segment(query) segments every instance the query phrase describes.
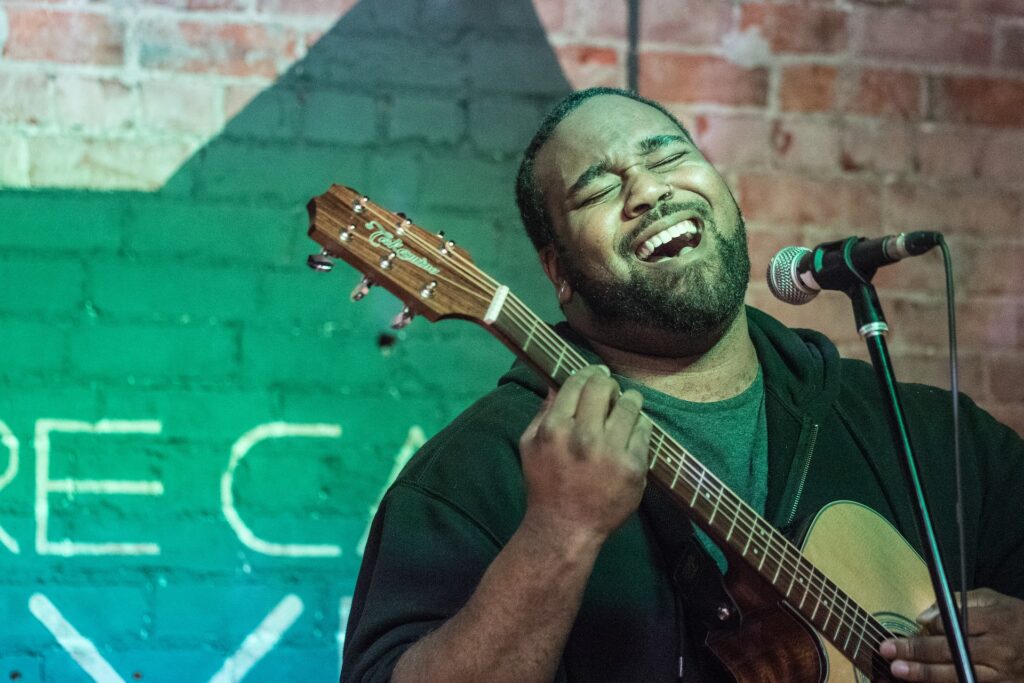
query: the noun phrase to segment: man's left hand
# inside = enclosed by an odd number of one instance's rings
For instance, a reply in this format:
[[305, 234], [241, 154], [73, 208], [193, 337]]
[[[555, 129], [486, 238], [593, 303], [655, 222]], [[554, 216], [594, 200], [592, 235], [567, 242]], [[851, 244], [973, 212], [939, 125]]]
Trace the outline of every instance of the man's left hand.
[[[969, 624], [968, 645], [978, 682], [998, 681], [1024, 682], [1024, 601], [986, 589], [968, 591]], [[933, 605], [916, 618], [922, 626], [922, 635], [883, 641], [880, 648], [881, 654], [891, 661], [891, 671], [899, 680], [956, 683], [958, 678], [937, 607]]]

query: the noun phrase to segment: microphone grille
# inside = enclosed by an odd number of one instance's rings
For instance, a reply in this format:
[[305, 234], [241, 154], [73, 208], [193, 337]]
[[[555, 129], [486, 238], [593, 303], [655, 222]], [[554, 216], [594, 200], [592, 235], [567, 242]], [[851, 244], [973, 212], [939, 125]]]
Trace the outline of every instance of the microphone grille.
[[816, 296], [818, 292], [802, 287], [796, 272], [796, 267], [804, 255], [811, 252], [806, 247], [788, 246], [780, 250], [770, 261], [767, 270], [767, 282], [770, 290], [775, 297], [784, 302], [796, 305], [805, 304]]

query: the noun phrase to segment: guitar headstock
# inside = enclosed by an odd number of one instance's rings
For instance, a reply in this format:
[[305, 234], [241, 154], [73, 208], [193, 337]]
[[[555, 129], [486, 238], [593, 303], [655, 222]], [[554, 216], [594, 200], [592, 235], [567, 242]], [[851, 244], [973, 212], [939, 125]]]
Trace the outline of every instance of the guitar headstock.
[[308, 265], [317, 270], [331, 270], [334, 258], [341, 258], [362, 273], [364, 278], [352, 293], [353, 300], [360, 300], [371, 285], [380, 285], [404, 302], [408, 308], [395, 322], [399, 327], [415, 314], [422, 314], [432, 322], [449, 316], [483, 321], [500, 285], [476, 267], [468, 253], [441, 234], [430, 233], [403, 216], [383, 208], [351, 188], [333, 184], [325, 193], [311, 199], [307, 205], [310, 237], [324, 249], [321, 253], [309, 257]]

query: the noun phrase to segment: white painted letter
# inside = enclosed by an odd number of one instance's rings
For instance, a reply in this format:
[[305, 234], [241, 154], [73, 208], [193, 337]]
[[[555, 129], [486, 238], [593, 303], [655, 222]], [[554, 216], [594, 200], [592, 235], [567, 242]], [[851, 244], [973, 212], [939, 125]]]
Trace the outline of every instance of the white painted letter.
[[[19, 467], [19, 442], [6, 423], [0, 420], [0, 441], [8, 452], [8, 466], [0, 477], [0, 492], [4, 489], [16, 475]], [[20, 554], [20, 547], [16, 540], [0, 525], [0, 542], [15, 554]]]
[[335, 557], [341, 554], [340, 546], [329, 544], [289, 544], [272, 542], [259, 538], [243, 521], [235, 508], [232, 489], [234, 473], [239, 463], [255, 445], [264, 440], [277, 438], [302, 437], [340, 438], [342, 430], [340, 425], [332, 424], [293, 424], [281, 422], [261, 424], [242, 435], [232, 446], [229, 464], [221, 479], [221, 498], [223, 514], [241, 542], [248, 547], [263, 554], [274, 556], [305, 557]]
[[252, 667], [276, 646], [284, 632], [293, 625], [304, 609], [301, 599], [292, 593], [285, 597], [243, 642], [238, 651], [224, 662], [220, 670], [210, 679], [210, 683], [236, 683], [242, 680]]
[[109, 434], [159, 434], [162, 429], [161, 421], [151, 420], [101, 420], [94, 424], [71, 420], [45, 418], [37, 420], [35, 431], [36, 469], [36, 489], [35, 514], [37, 526], [36, 533], [36, 549], [38, 554], [67, 556], [84, 555], [156, 555], [160, 553], [160, 546], [154, 543], [76, 543], [68, 539], [53, 543], [46, 537], [49, 513], [48, 495], [52, 493], [63, 493], [70, 496], [84, 494], [161, 496], [164, 492], [162, 482], [150, 480], [117, 480], [49, 479], [50, 432]]
[[48, 629], [58, 642], [93, 680], [99, 683], [124, 683], [124, 679], [119, 676], [109, 663], [105, 660], [91, 641], [79, 633], [66, 619], [46, 596], [36, 593], [29, 598], [29, 608], [33, 615]]

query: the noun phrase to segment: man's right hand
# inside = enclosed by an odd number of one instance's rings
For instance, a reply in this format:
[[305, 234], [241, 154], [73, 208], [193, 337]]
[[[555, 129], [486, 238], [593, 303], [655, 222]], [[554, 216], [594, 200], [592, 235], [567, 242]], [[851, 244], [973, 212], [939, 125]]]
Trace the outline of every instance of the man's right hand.
[[641, 415], [642, 395], [633, 389], [620, 394], [617, 382], [610, 378], [605, 366], [588, 366], [569, 378], [557, 392], [550, 391], [539, 412], [520, 438], [520, 453], [526, 486], [527, 508], [523, 524], [538, 532], [555, 535], [563, 540], [595, 540], [601, 543], [636, 510], [642, 497], [646, 482], [648, 448], [653, 426], [649, 419]]

